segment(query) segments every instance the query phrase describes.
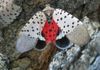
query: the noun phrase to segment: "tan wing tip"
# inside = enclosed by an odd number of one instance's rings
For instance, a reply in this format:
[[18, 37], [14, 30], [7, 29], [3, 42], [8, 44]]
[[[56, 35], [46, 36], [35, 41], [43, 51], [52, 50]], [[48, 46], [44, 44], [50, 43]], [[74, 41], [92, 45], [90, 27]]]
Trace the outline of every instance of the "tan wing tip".
[[44, 7], [43, 11], [53, 10], [55, 9], [51, 7], [50, 4], [46, 4], [45, 9]]
[[49, 16], [51, 16], [53, 14], [54, 8], [50, 7], [50, 4], [46, 4], [46, 6], [43, 10], [43, 12], [44, 12]]

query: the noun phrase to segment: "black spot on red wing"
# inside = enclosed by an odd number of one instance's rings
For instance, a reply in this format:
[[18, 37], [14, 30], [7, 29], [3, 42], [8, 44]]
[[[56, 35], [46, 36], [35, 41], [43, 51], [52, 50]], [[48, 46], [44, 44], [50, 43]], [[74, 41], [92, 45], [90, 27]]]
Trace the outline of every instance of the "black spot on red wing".
[[54, 25], [52, 28], [54, 29]]
[[52, 22], [52, 24], [53, 24], [53, 23]]
[[49, 32], [46, 31], [45, 33], [47, 34]]
[[52, 29], [49, 29], [49, 32], [52, 32]]
[[56, 36], [54, 33], [52, 36]]
[[51, 35], [48, 36], [51, 37]]
[[56, 30], [53, 31], [56, 32]]

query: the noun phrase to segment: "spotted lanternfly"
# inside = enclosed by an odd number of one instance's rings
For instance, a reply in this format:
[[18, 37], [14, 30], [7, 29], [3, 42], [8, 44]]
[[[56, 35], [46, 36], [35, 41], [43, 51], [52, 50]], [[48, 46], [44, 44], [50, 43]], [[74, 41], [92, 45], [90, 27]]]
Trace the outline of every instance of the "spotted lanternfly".
[[[58, 48], [63, 49], [67, 48], [69, 43], [70, 43], [69, 38], [68, 40], [67, 35], [71, 33], [71, 31], [72, 33], [74, 29], [80, 25], [83, 25], [83, 23], [78, 19], [67, 12], [61, 9], [56, 9], [52, 8], [49, 6], [48, 6], [42, 11], [37, 12], [35, 15], [32, 16], [32, 17], [26, 24], [22, 29], [20, 33], [20, 35], [27, 37], [30, 37], [28, 38], [35, 40], [33, 41], [34, 47], [35, 49], [39, 49], [40, 50], [44, 49], [45, 45], [52, 42], [53, 43], [58, 47]], [[27, 41], [23, 40], [25, 41], [24, 47], [25, 46], [29, 40], [25, 40]], [[19, 44], [17, 47], [18, 49]], [[26, 50], [25, 48], [23, 47], [25, 50]]]

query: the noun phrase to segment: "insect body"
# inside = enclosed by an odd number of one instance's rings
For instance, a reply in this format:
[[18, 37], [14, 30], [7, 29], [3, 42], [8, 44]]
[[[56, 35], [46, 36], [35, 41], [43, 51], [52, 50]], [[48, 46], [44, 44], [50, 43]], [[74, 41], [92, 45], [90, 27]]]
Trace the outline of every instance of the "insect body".
[[50, 23], [49, 24], [47, 20], [43, 28], [42, 33], [43, 34], [45, 39], [47, 43], [50, 42], [55, 42], [56, 41], [56, 37], [59, 31], [58, 32], [59, 28], [56, 22], [52, 19]]
[[[61, 9], [55, 9], [50, 7], [46, 7], [43, 11], [40, 11], [38, 12], [34, 15], [32, 17], [26, 24], [22, 29], [20, 33], [20, 35], [24, 35], [31, 38], [36, 39], [38, 40], [36, 40], [37, 42], [33, 45], [37, 46], [34, 48], [40, 49], [40, 46], [42, 50], [47, 43], [51, 42], [55, 43], [58, 47], [59, 45], [58, 49], [60, 46], [60, 49], [64, 49], [67, 48], [68, 44], [69, 42], [70, 44], [71, 37], [70, 40], [67, 38], [67, 34], [68, 35], [74, 31], [76, 27], [77, 29], [77, 27], [82, 25], [84, 24], [80, 21], [78, 19], [67, 12]], [[88, 36], [87, 32], [85, 31], [87, 30], [83, 30], [87, 33], [86, 34], [85, 36]], [[86, 28], [83, 25], [84, 29]]]

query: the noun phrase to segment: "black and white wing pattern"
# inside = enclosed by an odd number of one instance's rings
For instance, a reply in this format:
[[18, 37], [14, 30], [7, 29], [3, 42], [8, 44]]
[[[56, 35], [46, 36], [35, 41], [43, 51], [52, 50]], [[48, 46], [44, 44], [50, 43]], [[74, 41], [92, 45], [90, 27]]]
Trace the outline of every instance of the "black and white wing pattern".
[[61, 32], [58, 36], [57, 39], [59, 39], [63, 37], [73, 31], [75, 27], [77, 27], [79, 25], [84, 24], [80, 21], [75, 17], [74, 17], [70, 14], [61, 9], [55, 9], [54, 13], [53, 14], [53, 18], [54, 20], [58, 25], [61, 30]]
[[45, 40], [42, 36], [41, 34], [43, 26], [44, 26], [46, 19], [45, 14], [42, 12], [40, 11], [38, 12], [34, 15], [32, 17], [26, 24], [22, 29], [20, 33], [21, 35], [25, 35], [30, 37], [33, 38], [37, 38], [35, 39], [39, 38], [41, 40]]
[[18, 16], [22, 9], [20, 9], [22, 8], [18, 6], [13, 3], [13, 0], [0, 0], [0, 23], [5, 24], [11, 24], [9, 23], [13, 22], [14, 18], [15, 20], [17, 16]]
[[57, 40], [62, 39], [62, 37], [65, 39], [64, 37], [66, 36], [68, 39], [69, 41], [70, 39], [70, 42], [74, 43], [81, 46], [84, 45], [89, 42], [90, 38], [88, 31], [85, 25], [80, 21], [78, 20], [80, 19], [78, 19], [72, 15], [68, 13], [61, 9], [56, 9], [53, 14], [53, 18], [56, 22], [61, 30], [60, 34], [57, 36]]

